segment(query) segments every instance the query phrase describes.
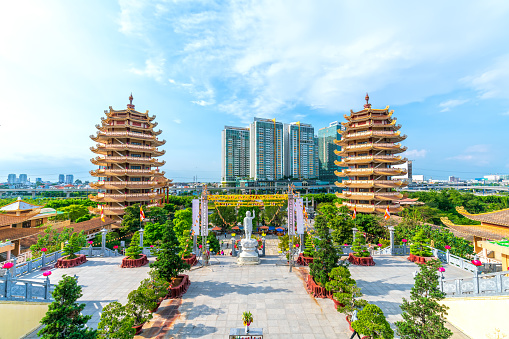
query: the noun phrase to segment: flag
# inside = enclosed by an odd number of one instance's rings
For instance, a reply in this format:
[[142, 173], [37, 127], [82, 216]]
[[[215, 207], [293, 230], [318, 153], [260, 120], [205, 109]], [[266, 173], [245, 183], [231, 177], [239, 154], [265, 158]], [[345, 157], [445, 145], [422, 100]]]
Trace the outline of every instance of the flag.
[[100, 205], [100, 217], [102, 222], [105, 222], [104, 216], [103, 205]]
[[389, 206], [388, 204], [384, 215], [384, 219], [387, 220], [391, 217], [390, 216]]
[[354, 205], [354, 211], [353, 209], [352, 219], [354, 220], [356, 217], [357, 212], [356, 209], [356, 205]]
[[143, 211], [142, 206], [140, 206], [140, 221], [143, 221], [145, 219], [145, 215]]

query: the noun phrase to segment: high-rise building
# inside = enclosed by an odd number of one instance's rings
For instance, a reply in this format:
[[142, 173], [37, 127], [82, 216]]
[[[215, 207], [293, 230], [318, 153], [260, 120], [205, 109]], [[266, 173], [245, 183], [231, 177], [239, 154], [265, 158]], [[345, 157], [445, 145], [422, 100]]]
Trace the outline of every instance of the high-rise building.
[[[104, 214], [120, 222], [124, 213], [124, 207], [136, 204], [155, 206], [164, 195], [154, 190], [168, 186], [170, 181], [164, 177], [164, 173], [158, 169], [166, 163], [155, 158], [163, 155], [166, 151], [160, 151], [157, 147], [165, 144], [165, 140], [160, 140], [156, 137], [163, 131], [154, 131], [154, 127], [158, 124], [153, 122], [156, 116], [149, 116], [147, 111], [143, 113], [137, 111], [132, 103], [133, 97], [129, 96], [130, 103], [125, 110], [114, 110], [110, 106], [109, 111], [105, 111], [106, 117], [102, 119], [101, 125], [96, 125], [98, 131], [96, 136], [91, 136], [92, 140], [98, 142], [97, 146], [91, 148], [92, 152], [101, 155], [91, 160], [94, 165], [98, 165], [100, 169], [89, 172], [92, 176], [101, 178], [98, 182], [90, 183], [90, 187], [106, 190], [106, 193], [100, 193], [96, 196], [89, 196], [90, 199], [97, 202], [104, 207]], [[92, 211], [98, 215], [101, 211], [97, 208]]]
[[9, 174], [8, 177], [8, 184], [15, 184], [16, 182], [16, 174]]
[[67, 176], [66, 174], [65, 180], [65, 184], [73, 184], [74, 182], [74, 176], [72, 174], [68, 174]]
[[226, 126], [222, 132], [222, 144], [221, 179], [223, 182], [228, 181], [234, 181], [238, 179], [244, 179], [250, 177], [250, 137], [248, 128]]
[[65, 175], [63, 174], [59, 174], [59, 178], [58, 182], [60, 183], [64, 183], [65, 181]]
[[319, 176], [320, 180], [327, 181], [330, 183], [337, 181], [341, 181], [335, 174], [336, 171], [340, 172], [344, 167], [337, 166], [335, 161], [341, 161], [341, 158], [335, 153], [341, 151], [341, 147], [335, 144], [335, 140], [341, 140], [341, 132], [346, 129], [337, 121], [330, 123], [328, 127], [325, 127], [318, 130], [318, 144], [319, 168]]
[[357, 212], [370, 213], [384, 213], [388, 207], [391, 213], [401, 212], [402, 207], [392, 201], [402, 199], [402, 194], [393, 190], [394, 188], [406, 186], [406, 181], [400, 179], [392, 180], [391, 176], [407, 174], [404, 169], [392, 168], [393, 165], [406, 163], [407, 159], [397, 155], [407, 150], [399, 142], [406, 139], [406, 135], [401, 135], [400, 131], [401, 125], [396, 125], [396, 119], [392, 116], [394, 111], [389, 111], [389, 106], [383, 109], [372, 109], [369, 103], [369, 96], [366, 94], [366, 103], [363, 110], [356, 112], [351, 111], [350, 115], [345, 117], [348, 121], [344, 124], [346, 131], [342, 133], [343, 139], [337, 142], [338, 146], [342, 146], [342, 150], [337, 154], [344, 158], [336, 165], [349, 167], [337, 175], [350, 178], [343, 181], [336, 186], [347, 188], [338, 197], [350, 200], [343, 203], [352, 211], [355, 207]]
[[250, 176], [255, 180], [278, 180], [284, 178], [283, 140], [284, 138], [284, 128], [283, 123], [268, 119], [254, 118], [254, 122], [250, 124]]
[[27, 181], [28, 177], [27, 179], [27, 174], [20, 174], [19, 177], [19, 183], [22, 184], [26, 184], [28, 180]]
[[36, 178], [36, 182], [35, 180], [36, 184], [38, 182], [42, 182], [42, 178]]
[[298, 122], [285, 125], [284, 150], [284, 170], [285, 176], [300, 180], [304, 179], [317, 178], [318, 174], [315, 163], [317, 150], [315, 147], [314, 133], [314, 129], [311, 125]]

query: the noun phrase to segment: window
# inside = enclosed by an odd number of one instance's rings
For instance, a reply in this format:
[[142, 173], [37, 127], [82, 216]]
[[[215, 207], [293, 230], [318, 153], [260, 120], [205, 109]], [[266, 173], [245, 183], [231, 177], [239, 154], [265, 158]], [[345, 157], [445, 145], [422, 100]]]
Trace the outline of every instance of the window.
[[41, 226], [43, 224], [43, 220], [42, 218], [40, 219], [35, 220], [35, 226], [38, 227], [36, 226]]
[[130, 169], [141, 169], [141, 166], [130, 166]]
[[31, 226], [31, 222], [29, 219], [28, 221], [24, 221], [22, 224], [22, 228], [30, 228]]

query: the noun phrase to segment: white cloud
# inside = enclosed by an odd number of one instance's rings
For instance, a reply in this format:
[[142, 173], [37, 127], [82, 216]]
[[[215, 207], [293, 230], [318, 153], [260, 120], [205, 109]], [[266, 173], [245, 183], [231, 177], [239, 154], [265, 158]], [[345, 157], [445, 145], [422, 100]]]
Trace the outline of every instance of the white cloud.
[[208, 102], [204, 100], [199, 100], [197, 101], [191, 101], [192, 103], [202, 106], [207, 106], [213, 104], [213, 102]]
[[497, 59], [494, 65], [477, 75], [473, 76], [469, 76], [462, 79], [462, 82], [475, 89], [478, 92], [480, 99], [501, 98], [509, 99], [509, 54]]
[[502, 116], [509, 116], [509, 111], [508, 111], [504, 113], [501, 113]]
[[404, 153], [404, 156], [409, 159], [411, 160], [415, 158], [423, 158], [426, 156], [427, 152], [427, 150], [423, 149], [419, 150], [409, 150]]
[[473, 145], [468, 147], [465, 151], [467, 153], [485, 153], [489, 152], [490, 148], [490, 145], [482, 144], [476, 144], [478, 145]]
[[473, 155], [459, 155], [448, 158], [448, 159], [453, 160], [470, 161], [475, 159]]
[[163, 80], [162, 76], [164, 73], [165, 60], [163, 57], [159, 56], [160, 57], [150, 58], [145, 61], [145, 68], [143, 69], [131, 68], [130, 71], [131, 72], [138, 75], [145, 76], [152, 78], [160, 82]]
[[464, 104], [468, 102], [469, 101], [468, 99], [464, 100], [452, 99], [454, 100], [449, 100], [445, 102], [440, 103], [439, 106], [439, 107], [444, 108], [439, 112], [445, 112], [450, 111], [451, 108], [459, 106]]
[[485, 166], [490, 164], [492, 158], [491, 149], [491, 145], [482, 144], [478, 144], [467, 147], [463, 153], [452, 157], [447, 158], [447, 160], [454, 160], [470, 162], [477, 165]]
[[182, 123], [181, 119], [174, 119], [173, 121], [177, 124], [181, 124]]

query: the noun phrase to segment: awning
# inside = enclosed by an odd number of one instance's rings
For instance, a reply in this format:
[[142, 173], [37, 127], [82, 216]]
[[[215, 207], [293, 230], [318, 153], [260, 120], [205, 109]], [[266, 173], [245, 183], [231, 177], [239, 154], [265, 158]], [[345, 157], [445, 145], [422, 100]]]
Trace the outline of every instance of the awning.
[[269, 227], [267, 226], [262, 226], [258, 228], [262, 229], [269, 229]]
[[275, 230], [275, 226], [269, 226], [269, 230]]
[[237, 226], [232, 227], [233, 230], [239, 230], [241, 229]]

